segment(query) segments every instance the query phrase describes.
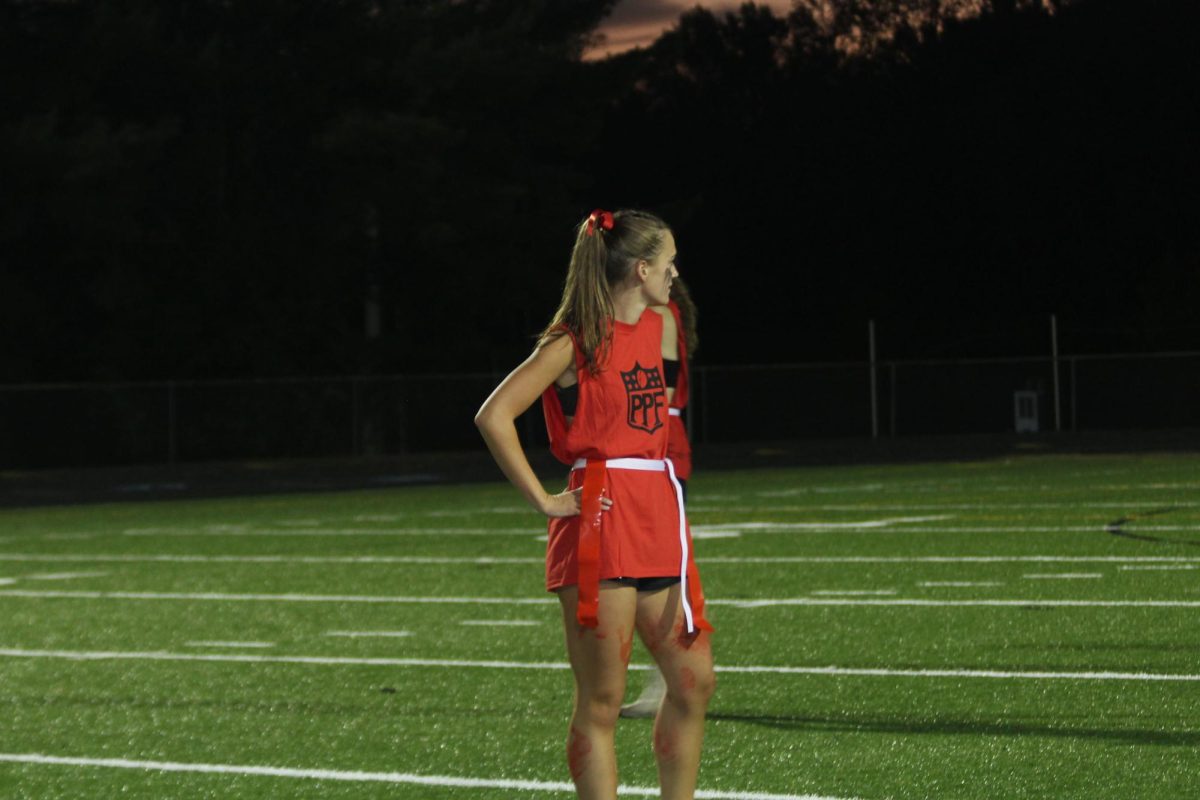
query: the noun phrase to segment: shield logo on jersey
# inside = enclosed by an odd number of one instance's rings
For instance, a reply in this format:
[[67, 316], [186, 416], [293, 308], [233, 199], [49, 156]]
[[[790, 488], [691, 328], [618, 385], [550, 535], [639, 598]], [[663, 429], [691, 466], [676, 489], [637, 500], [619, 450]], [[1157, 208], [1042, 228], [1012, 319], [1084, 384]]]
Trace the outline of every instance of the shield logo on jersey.
[[663, 412], [666, 406], [666, 394], [661, 373], [657, 366], [647, 369], [636, 362], [632, 370], [620, 372], [627, 394], [627, 422], [629, 426], [652, 434], [663, 426]]

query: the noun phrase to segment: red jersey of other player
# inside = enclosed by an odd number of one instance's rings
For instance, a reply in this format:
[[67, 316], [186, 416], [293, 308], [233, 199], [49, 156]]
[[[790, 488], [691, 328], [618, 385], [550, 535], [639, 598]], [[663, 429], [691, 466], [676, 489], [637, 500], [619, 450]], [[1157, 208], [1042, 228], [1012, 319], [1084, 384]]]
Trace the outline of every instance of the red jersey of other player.
[[674, 463], [676, 473], [681, 481], [690, 479], [692, 472], [692, 451], [682, 411], [687, 408], [689, 397], [689, 375], [687, 331], [678, 303], [673, 299], [668, 304], [668, 308], [674, 320], [677, 333], [678, 367], [678, 375], [670, 405], [669, 431], [667, 457]]

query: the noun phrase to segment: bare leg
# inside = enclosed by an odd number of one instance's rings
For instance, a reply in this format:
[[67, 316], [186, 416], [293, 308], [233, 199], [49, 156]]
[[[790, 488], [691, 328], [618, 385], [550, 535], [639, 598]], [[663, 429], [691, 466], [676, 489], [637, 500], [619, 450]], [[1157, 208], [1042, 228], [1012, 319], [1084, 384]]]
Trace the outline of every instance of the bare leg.
[[654, 749], [658, 767], [663, 800], [691, 800], [694, 796], [698, 773], [706, 710], [715, 687], [710, 637], [705, 631], [687, 635], [680, 599], [679, 585], [658, 592], [638, 594], [636, 628], [660, 668], [667, 685], [666, 697], [660, 708], [654, 727]]
[[575, 680], [575, 699], [567, 743], [567, 761], [578, 795], [583, 800], [613, 800], [617, 795], [617, 767], [614, 743], [614, 733], [625, 688], [626, 671], [632, 647], [637, 595], [635, 588], [602, 582], [599, 594], [599, 626], [593, 630], [579, 625], [576, 618], [578, 594], [575, 586], [559, 591], [568, 653]]

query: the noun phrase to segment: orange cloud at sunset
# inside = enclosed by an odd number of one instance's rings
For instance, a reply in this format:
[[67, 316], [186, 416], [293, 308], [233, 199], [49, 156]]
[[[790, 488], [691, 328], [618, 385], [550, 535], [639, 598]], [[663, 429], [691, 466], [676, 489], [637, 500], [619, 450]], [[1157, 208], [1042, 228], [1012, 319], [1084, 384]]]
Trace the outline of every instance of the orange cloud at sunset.
[[[681, 14], [695, 7], [704, 7], [718, 14], [734, 11], [748, 0], [619, 0], [611, 16], [602, 23], [597, 32], [603, 37], [602, 42], [587, 54], [586, 58], [597, 59], [653, 43], [662, 33], [675, 25]], [[940, 31], [945, 19], [963, 19], [980, 14], [985, 0], [941, 0], [923, 5], [918, 2], [906, 7], [902, 5], [892, 12], [909, 25], [918, 28], [928, 23], [933, 14], [939, 16], [935, 24]], [[751, 0], [757, 5], [770, 7], [778, 16], [786, 16], [796, 4], [805, 6], [813, 11], [817, 19], [833, 22], [835, 0]], [[845, 52], [854, 52], [870, 45], [849, 34], [839, 39], [839, 45]], [[1018, 0], [1023, 4], [1053, 10], [1049, 0]]]
[[[652, 43], [662, 32], [675, 24], [682, 13], [699, 5], [719, 13], [733, 10], [742, 5], [743, 0], [642, 0], [620, 0], [609, 18], [603, 22], [598, 32], [604, 36], [604, 41], [589, 54], [589, 58], [600, 58]], [[759, 0], [758, 4], [769, 6], [779, 15], [785, 14], [791, 9], [792, 0]]]

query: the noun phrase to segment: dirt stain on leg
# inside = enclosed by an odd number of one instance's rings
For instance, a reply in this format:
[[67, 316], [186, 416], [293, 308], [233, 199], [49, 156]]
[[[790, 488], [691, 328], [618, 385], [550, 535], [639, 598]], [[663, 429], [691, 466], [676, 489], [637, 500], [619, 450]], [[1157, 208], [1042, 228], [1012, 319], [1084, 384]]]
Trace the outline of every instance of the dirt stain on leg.
[[643, 641], [648, 651], [655, 654], [661, 647], [663, 638], [657, 629], [649, 629], [643, 635]]
[[633, 644], [633, 632], [631, 628], [627, 636], [622, 636], [620, 640], [620, 656], [623, 664], [627, 669], [630, 662]]
[[567, 747], [567, 756], [569, 769], [573, 779], [578, 780], [587, 768], [587, 757], [593, 748], [590, 739], [576, 728], [571, 727]]
[[678, 749], [675, 734], [671, 731], [657, 726], [654, 732], [654, 751], [660, 761], [671, 761], [678, 757]]
[[695, 673], [693, 670], [685, 666], [680, 669], [680, 687], [686, 692], [690, 692], [696, 688], [697, 680]]

